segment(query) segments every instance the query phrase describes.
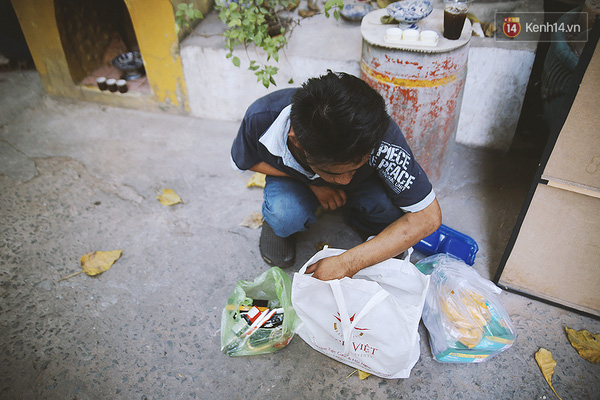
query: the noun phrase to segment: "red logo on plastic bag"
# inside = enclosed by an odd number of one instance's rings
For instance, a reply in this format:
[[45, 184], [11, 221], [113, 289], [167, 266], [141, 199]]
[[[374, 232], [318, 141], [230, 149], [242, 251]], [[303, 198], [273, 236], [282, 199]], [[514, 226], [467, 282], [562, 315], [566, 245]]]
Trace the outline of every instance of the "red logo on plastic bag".
[[[371, 329], [367, 328], [363, 328], [355, 327], [354, 329], [360, 332], [359, 333], [359, 334], [355, 336], [355, 337], [364, 335], [362, 331], [367, 331]], [[334, 323], [334, 330], [341, 335], [342, 334], [341, 330], [338, 330], [338, 326], [337, 323]], [[336, 314], [338, 315], [334, 315], [334, 318], [341, 323], [341, 317], [339, 313]], [[355, 317], [355, 314], [353, 314], [350, 318], [350, 322], [354, 322], [353, 321]]]

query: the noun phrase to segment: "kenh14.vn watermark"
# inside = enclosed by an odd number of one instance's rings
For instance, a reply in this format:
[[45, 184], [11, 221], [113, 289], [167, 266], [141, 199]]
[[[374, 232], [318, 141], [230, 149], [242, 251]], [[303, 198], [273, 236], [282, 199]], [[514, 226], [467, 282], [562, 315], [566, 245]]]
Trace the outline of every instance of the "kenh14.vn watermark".
[[495, 12], [496, 36], [496, 41], [518, 41], [549, 42], [556, 41], [587, 42], [588, 26], [588, 22], [587, 13], [577, 12], [561, 13], [545, 12]]

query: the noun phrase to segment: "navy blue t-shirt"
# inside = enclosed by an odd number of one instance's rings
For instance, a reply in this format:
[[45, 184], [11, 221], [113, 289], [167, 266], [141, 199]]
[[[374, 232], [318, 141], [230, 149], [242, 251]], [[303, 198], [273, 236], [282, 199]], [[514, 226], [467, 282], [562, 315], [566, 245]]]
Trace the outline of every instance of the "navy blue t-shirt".
[[297, 89], [291, 88], [273, 92], [257, 100], [248, 108], [232, 146], [231, 153], [232, 161], [239, 170], [247, 170], [262, 161], [283, 172], [307, 184], [337, 187], [349, 189], [373, 174], [378, 175], [393, 203], [406, 212], [417, 212], [427, 207], [435, 198], [435, 194], [425, 173], [414, 157], [398, 125], [390, 118], [389, 126], [380, 144], [372, 151], [368, 162], [358, 170], [349, 184], [342, 187], [326, 182], [311, 171], [306, 171], [292, 158], [286, 146], [289, 129], [289, 110], [292, 96]]

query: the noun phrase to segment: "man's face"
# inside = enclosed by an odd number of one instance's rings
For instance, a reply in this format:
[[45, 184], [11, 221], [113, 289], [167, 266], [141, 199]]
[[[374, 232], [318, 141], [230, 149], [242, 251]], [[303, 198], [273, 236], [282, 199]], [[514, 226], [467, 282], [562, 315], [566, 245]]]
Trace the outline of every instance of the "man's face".
[[358, 169], [364, 165], [369, 160], [369, 155], [367, 155], [358, 163], [335, 164], [323, 165], [314, 165], [309, 163], [311, 169], [321, 177], [325, 181], [339, 185], [345, 185], [349, 184]]

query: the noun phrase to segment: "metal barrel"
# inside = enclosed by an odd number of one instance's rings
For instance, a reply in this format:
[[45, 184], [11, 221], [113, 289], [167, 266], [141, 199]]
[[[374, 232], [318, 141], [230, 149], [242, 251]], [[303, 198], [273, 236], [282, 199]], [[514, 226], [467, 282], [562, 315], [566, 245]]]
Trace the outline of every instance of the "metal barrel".
[[446, 149], [456, 132], [466, 78], [469, 44], [443, 52], [421, 52], [388, 48], [374, 45], [363, 39], [361, 66], [361, 78], [384, 97], [388, 112], [401, 129], [411, 147], [416, 159], [431, 179], [439, 179], [444, 166], [444, 156]]

